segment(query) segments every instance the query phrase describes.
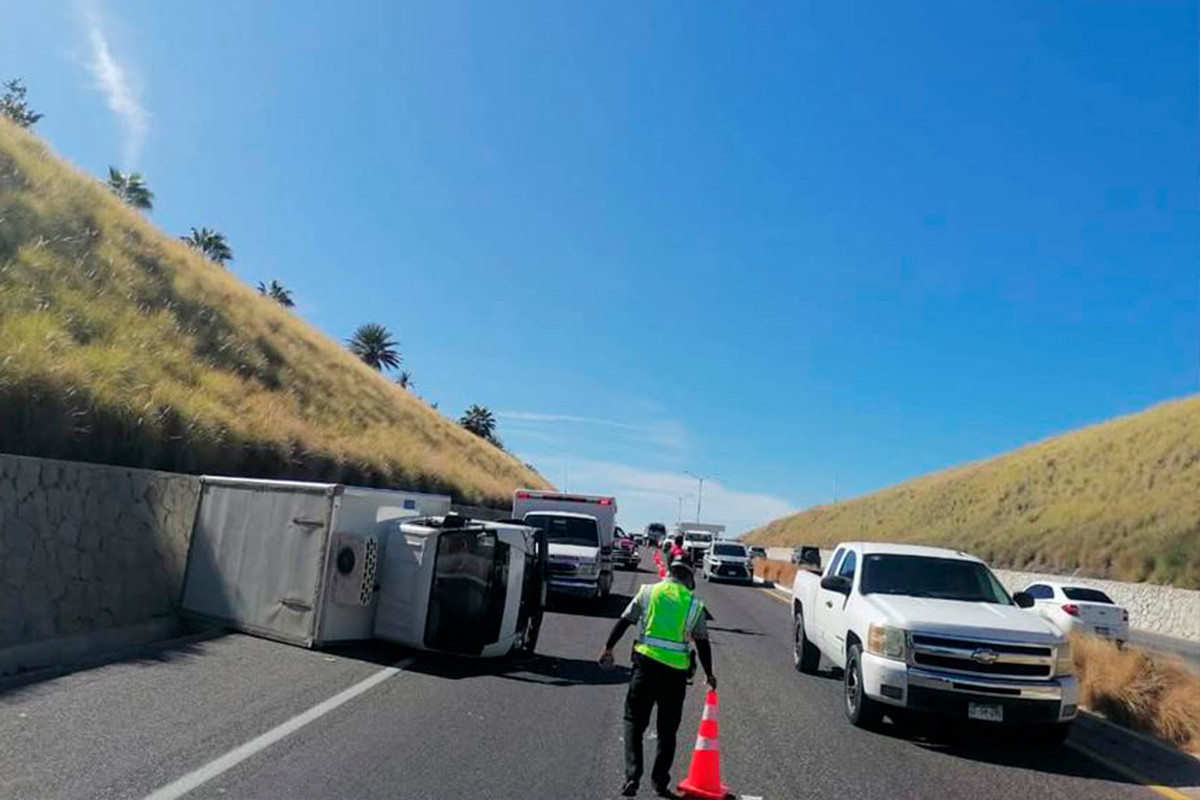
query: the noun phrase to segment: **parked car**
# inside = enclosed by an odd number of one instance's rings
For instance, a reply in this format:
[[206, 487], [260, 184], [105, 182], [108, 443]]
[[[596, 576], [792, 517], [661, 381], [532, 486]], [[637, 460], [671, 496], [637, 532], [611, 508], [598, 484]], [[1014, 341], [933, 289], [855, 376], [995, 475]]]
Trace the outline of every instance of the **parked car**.
[[758, 558], [767, 559], [767, 554], [765, 548], [758, 546], [749, 546], [749, 558], [754, 559]]
[[1040, 582], [1029, 585], [1024, 591], [1035, 599], [1035, 604], [1031, 610], [1048, 620], [1065, 633], [1083, 633], [1113, 640], [1122, 646], [1129, 638], [1129, 615], [1127, 609], [1118, 605], [1104, 592], [1091, 587], [1051, 582]]
[[1063, 743], [1077, 714], [1079, 691], [1069, 640], [1054, 624], [1022, 609], [1033, 607], [1034, 599], [1023, 593], [1010, 596], [984, 562], [960, 551], [926, 547], [857, 542], [840, 544], [822, 576], [799, 569], [792, 584], [794, 663], [800, 672], [816, 672], [823, 658], [843, 671], [844, 711], [852, 724], [866, 728], [876, 727], [884, 716], [935, 715], [1002, 727], [1018, 727], [1049, 746]]
[[640, 555], [635, 541], [630, 537], [623, 537], [616, 540], [614, 544], [613, 554], [615, 566], [626, 568], [637, 568], [640, 563]]
[[745, 546], [740, 543], [719, 541], [714, 543], [704, 557], [702, 574], [706, 580], [716, 581], [720, 580], [753, 583], [753, 573], [750, 565], [749, 552]]

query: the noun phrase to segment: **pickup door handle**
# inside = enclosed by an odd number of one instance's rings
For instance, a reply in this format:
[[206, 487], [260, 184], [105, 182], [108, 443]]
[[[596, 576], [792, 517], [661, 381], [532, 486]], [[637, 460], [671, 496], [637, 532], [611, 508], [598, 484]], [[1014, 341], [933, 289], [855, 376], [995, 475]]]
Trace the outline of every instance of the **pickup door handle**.
[[826, 607], [828, 608], [832, 608], [832, 602], [827, 600], [825, 603]]

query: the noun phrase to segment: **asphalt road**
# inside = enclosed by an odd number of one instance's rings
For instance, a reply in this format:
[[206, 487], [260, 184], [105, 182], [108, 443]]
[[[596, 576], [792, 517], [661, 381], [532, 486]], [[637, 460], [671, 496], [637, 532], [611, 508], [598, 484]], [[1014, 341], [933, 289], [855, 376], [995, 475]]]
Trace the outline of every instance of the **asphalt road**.
[[[335, 652], [314, 652], [240, 635], [229, 635], [0, 692], [0, 798], [142, 798], [198, 770], [187, 798], [596, 798], [617, 796], [622, 774], [621, 722], [626, 668], [606, 672], [593, 662], [616, 615], [639, 583], [653, 579], [646, 570], [618, 573], [613, 600], [601, 609], [569, 608], [547, 615], [537, 656], [523, 661], [489, 662], [439, 658], [382, 646]], [[763, 797], [864, 798], [1152, 798], [1151, 791], [1069, 749], [1038, 753], [978, 736], [934, 743], [895, 732], [883, 734], [855, 730], [843, 718], [838, 680], [796, 674], [790, 662], [789, 608], [760, 588], [701, 584], [700, 590], [716, 618], [710, 623], [722, 704], [720, 724], [724, 779], [739, 794]], [[675, 774], [685, 771], [704, 696], [699, 683], [688, 696]], [[356, 685], [360, 693], [319, 717], [309, 709]], [[244, 748], [257, 737], [290, 722], [289, 734]], [[619, 661], [628, 665], [629, 635], [619, 648]], [[380, 671], [398, 662], [405, 665], [393, 674]]]

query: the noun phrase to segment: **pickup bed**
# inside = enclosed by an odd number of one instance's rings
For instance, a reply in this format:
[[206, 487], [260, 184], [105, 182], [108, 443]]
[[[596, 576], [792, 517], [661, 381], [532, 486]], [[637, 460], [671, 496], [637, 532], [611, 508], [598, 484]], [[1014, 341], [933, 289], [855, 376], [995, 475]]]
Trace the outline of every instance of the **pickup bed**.
[[1033, 599], [1020, 593], [1011, 598], [983, 561], [962, 552], [935, 548], [873, 543], [840, 544], [822, 574], [799, 570], [792, 585], [794, 662], [800, 672], [817, 672], [823, 659], [843, 672], [844, 710], [852, 724], [874, 728], [886, 714], [894, 719], [916, 713], [968, 720], [1009, 728], [1026, 728], [1050, 744], [1063, 742], [1077, 713], [1078, 691], [1068, 639], [1052, 624], [1024, 610]]

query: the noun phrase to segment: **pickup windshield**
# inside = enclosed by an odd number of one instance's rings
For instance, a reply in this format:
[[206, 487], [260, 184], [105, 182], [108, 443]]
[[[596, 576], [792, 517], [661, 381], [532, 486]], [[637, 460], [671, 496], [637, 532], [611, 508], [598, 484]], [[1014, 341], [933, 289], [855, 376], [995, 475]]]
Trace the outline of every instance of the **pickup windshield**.
[[560, 544], [599, 547], [599, 536], [596, 521], [589, 518], [565, 516], [547, 513], [530, 513], [525, 516], [525, 524], [544, 530], [550, 544]]
[[1012, 600], [987, 567], [979, 562], [954, 559], [886, 554], [869, 554], [864, 559], [860, 591], [864, 594], [886, 594], [1011, 605]]
[[734, 544], [716, 544], [713, 549], [714, 555], [720, 556], [741, 557], [746, 557], [747, 553], [743, 546]]
[[712, 541], [712, 535], [705, 533], [689, 533], [691, 532], [685, 534], [685, 541], [701, 543], [708, 543]]

